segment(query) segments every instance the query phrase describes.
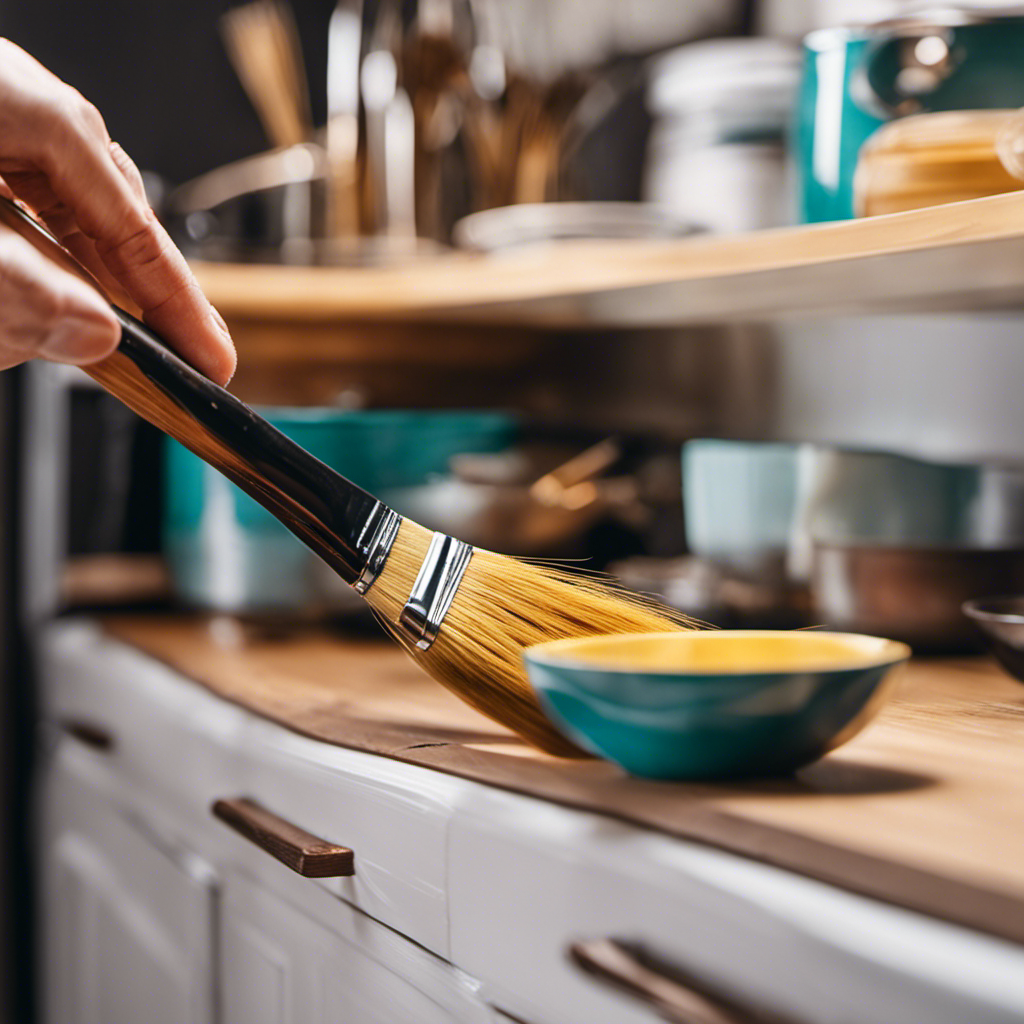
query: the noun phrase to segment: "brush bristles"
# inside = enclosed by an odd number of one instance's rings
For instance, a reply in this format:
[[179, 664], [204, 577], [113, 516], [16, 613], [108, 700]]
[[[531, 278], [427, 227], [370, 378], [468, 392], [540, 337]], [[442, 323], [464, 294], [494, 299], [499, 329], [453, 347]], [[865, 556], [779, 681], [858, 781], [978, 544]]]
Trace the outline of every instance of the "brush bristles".
[[582, 756], [582, 752], [553, 728], [539, 706], [528, 681], [522, 661], [522, 649], [548, 640], [602, 634], [670, 631], [688, 626], [686, 619], [638, 598], [616, 592], [600, 581], [577, 577], [476, 548], [436, 642], [426, 651], [415, 650], [395, 624], [426, 554], [432, 532], [404, 519], [384, 570], [366, 596], [370, 604], [399, 641], [430, 674], [479, 711], [511, 729], [545, 752], [562, 756]]

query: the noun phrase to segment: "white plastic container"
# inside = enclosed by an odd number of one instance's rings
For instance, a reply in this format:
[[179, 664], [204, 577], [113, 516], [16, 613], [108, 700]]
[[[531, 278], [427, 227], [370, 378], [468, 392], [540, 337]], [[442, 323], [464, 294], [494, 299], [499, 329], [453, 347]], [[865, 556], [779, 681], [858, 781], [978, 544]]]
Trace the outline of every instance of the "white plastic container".
[[648, 145], [644, 198], [666, 208], [679, 217], [716, 233], [752, 230], [792, 223], [785, 144], [800, 76], [800, 53], [794, 45], [781, 40], [762, 38], [730, 38], [690, 44], [669, 53], [652, 64], [647, 100], [654, 122]]

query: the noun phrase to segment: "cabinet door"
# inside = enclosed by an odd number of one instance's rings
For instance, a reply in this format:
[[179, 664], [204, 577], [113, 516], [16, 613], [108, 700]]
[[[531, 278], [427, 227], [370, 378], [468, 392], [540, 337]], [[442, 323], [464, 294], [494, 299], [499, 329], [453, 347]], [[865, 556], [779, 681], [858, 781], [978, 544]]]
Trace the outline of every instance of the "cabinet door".
[[113, 799], [90, 786], [86, 772], [75, 771], [76, 753], [58, 754], [43, 787], [43, 991], [45, 1020], [50, 1024], [203, 1024], [213, 1021], [213, 876], [202, 862], [154, 835], [145, 825], [121, 813]]
[[315, 918], [247, 879], [229, 876], [225, 883], [221, 908], [222, 1024], [469, 1024], [493, 1020], [486, 1005], [475, 997], [472, 984], [447, 965], [381, 925], [322, 893], [338, 916], [338, 931], [328, 928]]

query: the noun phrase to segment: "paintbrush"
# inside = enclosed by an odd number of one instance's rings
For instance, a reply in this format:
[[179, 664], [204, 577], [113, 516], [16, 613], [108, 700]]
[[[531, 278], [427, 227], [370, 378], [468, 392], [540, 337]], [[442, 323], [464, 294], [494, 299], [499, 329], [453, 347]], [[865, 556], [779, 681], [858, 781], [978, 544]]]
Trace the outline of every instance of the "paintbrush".
[[[220, 471], [274, 515], [364, 597], [390, 633], [425, 670], [468, 703], [548, 753], [581, 757], [581, 752], [551, 726], [531, 690], [521, 661], [524, 648], [556, 638], [615, 633], [658, 632], [683, 626], [683, 619], [642, 599], [616, 591], [596, 578], [580, 577], [472, 547], [452, 537], [433, 532], [405, 518], [301, 448], [238, 399], [193, 369], [141, 322], [114, 306], [123, 334], [114, 354], [82, 369], [144, 419], [160, 428]], [[0, 219], [61, 265], [104, 290], [54, 238], [14, 204], [0, 196]]]

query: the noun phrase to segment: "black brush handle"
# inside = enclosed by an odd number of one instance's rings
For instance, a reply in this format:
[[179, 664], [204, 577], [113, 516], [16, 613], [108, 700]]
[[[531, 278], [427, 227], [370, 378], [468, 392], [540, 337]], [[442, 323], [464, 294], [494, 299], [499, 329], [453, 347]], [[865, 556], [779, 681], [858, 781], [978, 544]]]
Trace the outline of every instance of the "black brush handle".
[[[367, 539], [391, 509], [302, 449], [238, 399], [193, 369], [151, 330], [135, 318], [114, 306], [123, 331], [118, 349], [104, 361], [83, 368], [86, 372], [143, 418], [157, 426], [219, 470], [275, 516], [351, 584], [355, 582], [367, 564]], [[0, 195], [0, 221], [21, 235], [47, 257], [105, 294], [98, 282], [53, 236], [9, 199]]]
[[346, 582], [353, 584], [366, 566], [366, 533], [378, 518], [389, 511], [387, 506], [304, 450], [242, 402], [188, 365], [146, 326], [122, 310], [113, 307], [123, 329], [119, 347], [109, 358], [82, 369], [137, 413], [215, 467], [270, 512], [337, 571]]

